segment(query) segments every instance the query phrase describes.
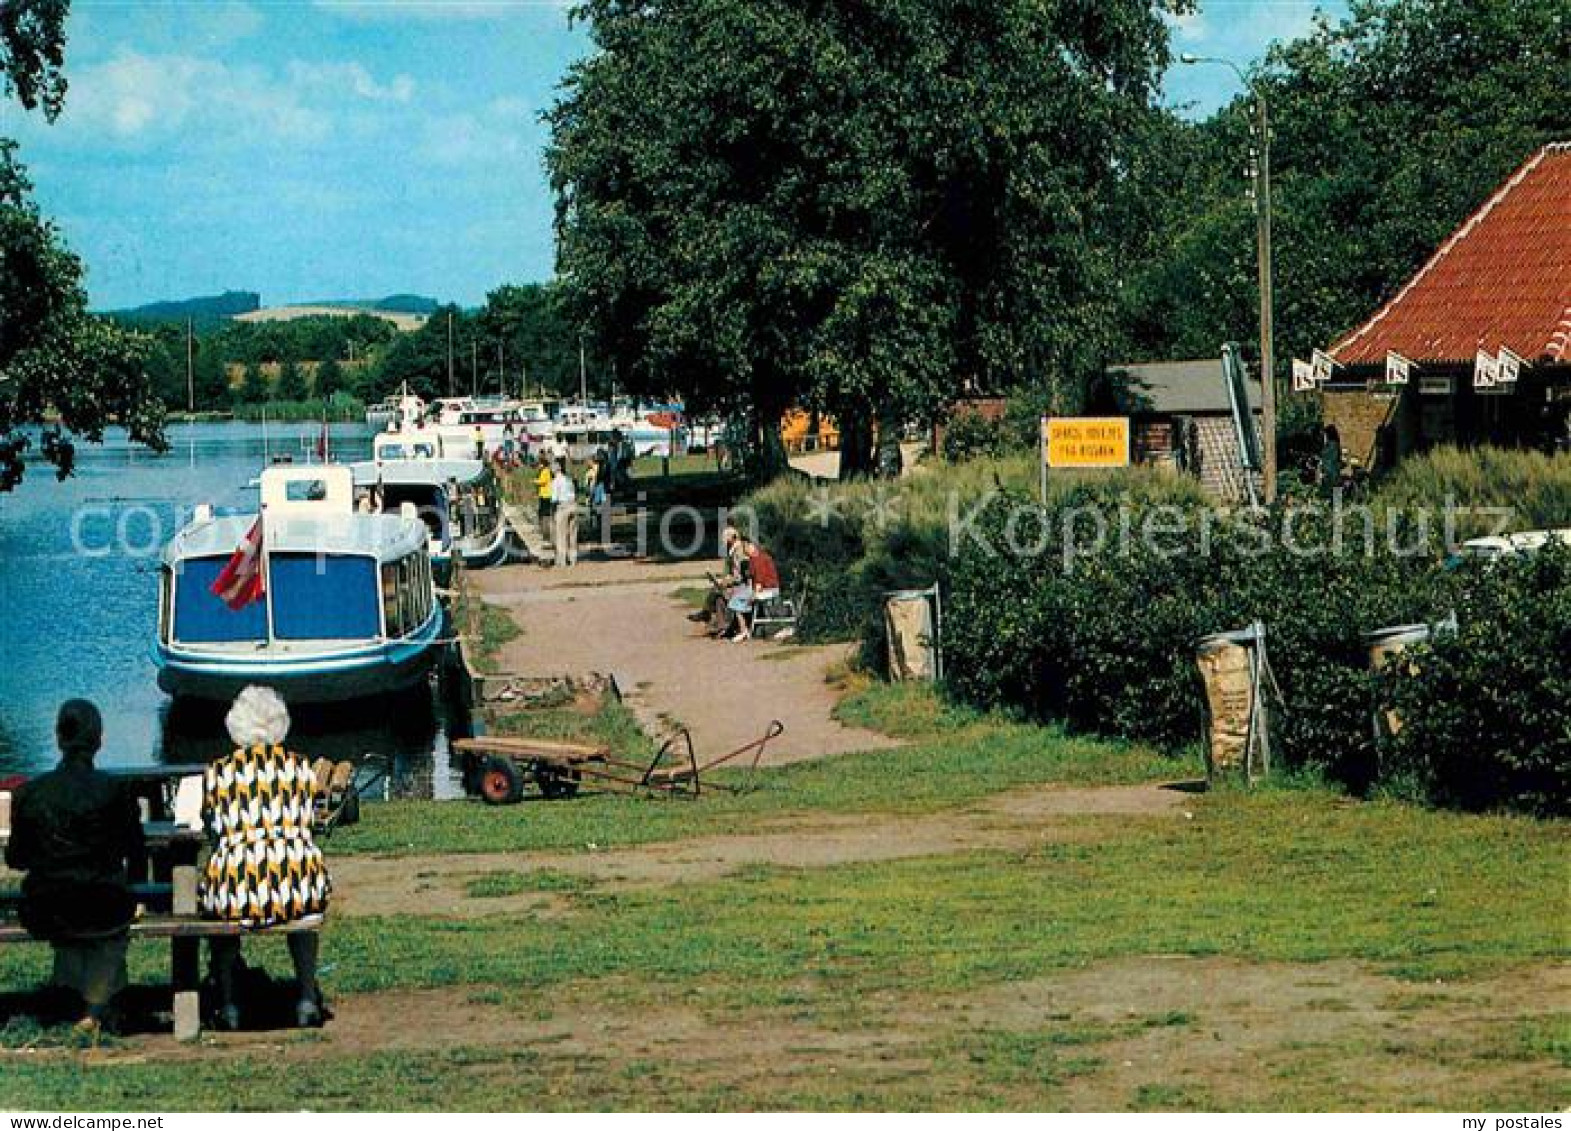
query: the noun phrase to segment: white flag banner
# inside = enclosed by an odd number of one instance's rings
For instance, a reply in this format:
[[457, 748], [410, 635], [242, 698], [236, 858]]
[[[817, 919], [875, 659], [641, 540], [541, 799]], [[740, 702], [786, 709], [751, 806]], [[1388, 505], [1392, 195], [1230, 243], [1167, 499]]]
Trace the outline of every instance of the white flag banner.
[[1502, 346], [1497, 356], [1497, 382], [1501, 384], [1515, 384], [1518, 379], [1523, 362], [1522, 358], [1506, 347]]
[[1319, 350], [1315, 350], [1312, 355], [1312, 367], [1315, 384], [1324, 384], [1330, 381], [1333, 370], [1337, 364], [1329, 354]]
[[1482, 350], [1478, 350], [1475, 357], [1475, 366], [1473, 384], [1474, 389], [1493, 388], [1498, 382], [1500, 364], [1498, 357]]
[[1394, 385], [1408, 385], [1412, 365], [1411, 361], [1395, 351], [1388, 351], [1385, 366], [1385, 379], [1387, 384]]
[[1292, 362], [1292, 387], [1295, 392], [1303, 392], [1312, 391], [1315, 387], [1314, 367], [1308, 362], [1295, 358]]

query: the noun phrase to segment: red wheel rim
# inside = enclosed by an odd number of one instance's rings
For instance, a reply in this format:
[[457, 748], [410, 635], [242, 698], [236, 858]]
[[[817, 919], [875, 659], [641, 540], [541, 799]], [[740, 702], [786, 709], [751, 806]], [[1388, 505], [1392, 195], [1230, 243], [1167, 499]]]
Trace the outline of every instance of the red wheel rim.
[[482, 780], [482, 793], [488, 800], [502, 801], [509, 798], [511, 791], [511, 783], [506, 773], [501, 770], [491, 770], [486, 772]]

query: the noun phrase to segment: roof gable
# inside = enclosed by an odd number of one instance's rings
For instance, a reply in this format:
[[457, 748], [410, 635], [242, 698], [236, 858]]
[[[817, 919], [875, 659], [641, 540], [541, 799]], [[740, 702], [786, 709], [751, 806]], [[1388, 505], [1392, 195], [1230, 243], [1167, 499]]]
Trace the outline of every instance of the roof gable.
[[1375, 315], [1328, 350], [1341, 364], [1380, 363], [1390, 350], [1417, 362], [1470, 362], [1479, 350], [1495, 353], [1505, 346], [1530, 362], [1571, 360], [1571, 142], [1558, 142], [1540, 149], [1446, 240], [1415, 276]]

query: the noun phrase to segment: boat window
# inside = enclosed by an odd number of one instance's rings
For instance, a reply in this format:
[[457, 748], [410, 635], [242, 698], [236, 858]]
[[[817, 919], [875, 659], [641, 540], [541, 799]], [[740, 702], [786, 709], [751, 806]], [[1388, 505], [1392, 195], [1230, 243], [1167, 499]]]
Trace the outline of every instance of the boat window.
[[325, 480], [317, 479], [302, 480], [289, 481], [286, 485], [286, 501], [291, 502], [313, 502], [322, 501], [327, 498], [327, 485]]
[[398, 568], [397, 563], [384, 563], [381, 568], [381, 576], [383, 611], [386, 624], [385, 634], [389, 639], [402, 637], [407, 629], [403, 623], [401, 606], [399, 601]]
[[229, 555], [218, 557], [184, 559], [176, 568], [174, 586], [174, 640], [190, 643], [216, 643], [266, 640], [265, 602], [259, 601], [233, 611], [209, 590], [229, 559]]
[[171, 623], [170, 619], [173, 579], [170, 569], [166, 566], [160, 569], [159, 586], [158, 633], [159, 639], [166, 642], [170, 640]]
[[270, 558], [274, 631], [277, 639], [298, 640], [326, 639], [341, 640], [373, 639], [378, 635], [375, 560], [361, 555], [323, 555], [308, 553], [273, 553]]

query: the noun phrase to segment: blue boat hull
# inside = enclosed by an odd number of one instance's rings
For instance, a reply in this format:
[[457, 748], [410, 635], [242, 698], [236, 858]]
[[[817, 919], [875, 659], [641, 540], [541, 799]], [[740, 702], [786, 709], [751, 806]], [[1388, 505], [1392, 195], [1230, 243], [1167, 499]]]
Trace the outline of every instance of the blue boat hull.
[[290, 704], [342, 702], [375, 697], [402, 690], [425, 680], [440, 656], [443, 616], [439, 608], [417, 634], [403, 640], [317, 657], [203, 655], [156, 646], [154, 653], [160, 689], [177, 698], [228, 701], [247, 685], [271, 686]]

